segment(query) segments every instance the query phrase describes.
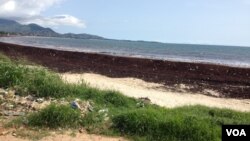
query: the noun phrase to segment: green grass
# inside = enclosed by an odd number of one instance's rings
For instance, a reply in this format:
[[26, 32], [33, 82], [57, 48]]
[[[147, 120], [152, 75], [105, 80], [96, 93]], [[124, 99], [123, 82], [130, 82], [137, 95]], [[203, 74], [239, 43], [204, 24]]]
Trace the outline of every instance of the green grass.
[[44, 109], [37, 113], [35, 113], [31, 114], [28, 118], [28, 125], [33, 126], [45, 127], [54, 128], [62, 127], [66, 128], [73, 127], [79, 127], [79, 125], [81, 121], [81, 114], [79, 110], [70, 108], [70, 105], [57, 105], [54, 104], [50, 105]]
[[250, 124], [250, 113], [245, 113], [237, 112], [229, 110], [219, 109], [214, 108], [214, 109], [201, 106], [193, 106], [189, 107], [185, 107], [170, 109], [163, 109], [161, 110], [157, 108], [137, 109], [129, 112], [125, 112], [113, 118], [114, 128], [125, 134], [132, 136], [146, 136], [146, 140], [169, 140], [202, 141], [209, 140], [213, 141], [220, 140], [221, 134], [221, 125], [226, 124]]
[[[209, 108], [201, 106], [187, 106], [179, 108], [170, 109], [162, 108], [158, 106], [147, 104], [143, 107], [137, 107], [138, 100], [124, 96], [120, 93], [115, 91], [104, 91], [92, 88], [85, 84], [68, 84], [62, 81], [59, 75], [42, 67], [28, 67], [12, 61], [7, 57], [3, 55], [0, 55], [0, 87], [7, 88], [14, 88], [18, 94], [23, 95], [31, 94], [38, 97], [48, 97], [74, 99], [79, 98], [83, 100], [91, 100], [94, 104], [94, 111], [82, 117], [78, 111], [70, 108], [70, 106], [51, 105], [39, 112], [31, 114], [27, 118], [29, 126], [54, 128], [63, 127], [73, 127], [83, 126], [89, 131], [93, 133], [99, 133], [109, 135], [122, 135], [128, 137], [133, 140], [146, 140], [191, 141], [201, 141], [205, 140], [210, 141], [215, 141], [220, 140], [221, 134], [221, 125], [226, 124], [250, 124], [250, 113], [246, 113], [223, 109]], [[104, 120], [103, 114], [97, 111], [108, 108], [108, 120]]]

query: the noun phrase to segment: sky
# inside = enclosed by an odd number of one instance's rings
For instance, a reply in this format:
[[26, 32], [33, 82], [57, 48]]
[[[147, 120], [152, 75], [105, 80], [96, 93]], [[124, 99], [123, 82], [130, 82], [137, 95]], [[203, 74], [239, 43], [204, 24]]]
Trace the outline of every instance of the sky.
[[114, 39], [156, 41], [170, 43], [212, 44], [223, 45], [227, 45], [250, 46], [250, 0], [0, 0], [0, 18], [6, 18], [16, 20], [23, 24], [36, 23], [46, 27], [50, 27], [56, 31], [62, 33], [72, 32], [73, 33], [88, 33]]

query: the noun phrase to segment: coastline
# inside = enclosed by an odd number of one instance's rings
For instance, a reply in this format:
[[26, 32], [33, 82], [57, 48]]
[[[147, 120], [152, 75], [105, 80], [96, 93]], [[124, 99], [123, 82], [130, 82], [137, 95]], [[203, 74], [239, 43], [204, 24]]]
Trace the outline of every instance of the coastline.
[[194, 92], [201, 92], [205, 89], [211, 89], [220, 93], [219, 97], [238, 98], [250, 98], [250, 68], [241, 68], [218, 65], [211, 64], [197, 63], [178, 62], [137, 58], [113, 56], [109, 55], [92, 53], [79, 52], [58, 50], [52, 49], [33, 47], [24, 46], [5, 43], [0, 43], [0, 51], [15, 59], [21, 57], [38, 64], [42, 65], [58, 72], [69, 72], [78, 73], [87, 72], [100, 74], [116, 78], [132, 77], [141, 79], [150, 82], [160, 83], [172, 88], [173, 90], [179, 85], [183, 84], [188, 86], [187, 91]]

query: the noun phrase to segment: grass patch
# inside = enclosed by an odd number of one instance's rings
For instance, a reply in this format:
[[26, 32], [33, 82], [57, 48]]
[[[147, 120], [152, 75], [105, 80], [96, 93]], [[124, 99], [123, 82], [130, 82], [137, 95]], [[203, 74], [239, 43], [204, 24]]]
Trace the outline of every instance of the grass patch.
[[170, 141], [174, 140], [182, 141], [180, 140], [191, 141], [203, 141], [207, 140], [216, 141], [221, 139], [221, 125], [226, 124], [250, 124], [250, 113], [245, 113], [237, 112], [229, 110], [203, 107], [204, 106], [193, 106], [189, 107], [185, 107], [170, 109], [150, 108], [133, 110], [129, 112], [125, 112], [115, 116], [112, 120], [114, 124], [113, 128], [124, 134], [127, 134], [133, 137], [145, 137], [145, 140], [170, 140]]
[[81, 120], [81, 115], [79, 110], [72, 109], [70, 106], [52, 104], [52, 105], [49, 106], [37, 113], [34, 113], [28, 117], [28, 125], [33, 126], [45, 127], [54, 128], [62, 127], [66, 128], [73, 127], [78, 127]]
[[26, 69], [18, 66], [10, 62], [7, 62], [3, 61], [5, 62], [0, 61], [0, 87], [6, 88], [8, 87], [12, 87], [16, 85], [21, 83], [21, 82], [24, 78], [24, 76]]
[[103, 99], [104, 99], [106, 103], [112, 104], [113, 106], [120, 107], [124, 107], [122, 106], [126, 107], [129, 106], [129, 102], [130, 103], [128, 98], [120, 94], [117, 94], [117, 92], [110, 91], [110, 92], [105, 93], [103, 97]]

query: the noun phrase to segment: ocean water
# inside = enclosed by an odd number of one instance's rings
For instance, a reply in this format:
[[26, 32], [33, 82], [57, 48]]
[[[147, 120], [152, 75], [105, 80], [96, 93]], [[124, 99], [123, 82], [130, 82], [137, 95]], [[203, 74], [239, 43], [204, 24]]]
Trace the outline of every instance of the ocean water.
[[37, 37], [1, 37], [0, 42], [14, 43], [15, 44], [26, 45], [45, 48], [51, 48], [61, 50], [67, 50], [83, 52], [91, 52], [111, 55], [132, 57], [145, 58], [165, 60], [173, 61], [190, 62], [198, 62], [205, 63], [220, 64], [229, 66], [242, 67], [250, 68], [250, 47], [228, 46], [206, 45], [179, 44], [173, 44], [153, 42], [136, 41], [114, 40], [107, 40], [85, 39], [77, 39], [59, 38]]

